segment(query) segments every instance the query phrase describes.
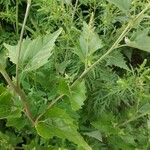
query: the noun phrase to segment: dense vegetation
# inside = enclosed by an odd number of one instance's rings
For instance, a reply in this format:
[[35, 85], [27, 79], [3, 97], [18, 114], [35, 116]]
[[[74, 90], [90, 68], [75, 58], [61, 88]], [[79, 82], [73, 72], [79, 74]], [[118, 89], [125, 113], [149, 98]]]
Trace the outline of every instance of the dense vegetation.
[[30, 150], [95, 150], [150, 150], [150, 44], [150, 4], [149, 0], [0, 0], [0, 150], [17, 150], [21, 149]]

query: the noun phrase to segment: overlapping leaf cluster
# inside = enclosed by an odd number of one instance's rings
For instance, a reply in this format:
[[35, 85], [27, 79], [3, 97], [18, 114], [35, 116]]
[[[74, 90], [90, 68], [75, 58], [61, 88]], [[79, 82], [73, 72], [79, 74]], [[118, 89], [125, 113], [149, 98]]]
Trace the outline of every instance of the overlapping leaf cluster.
[[[20, 57], [18, 53], [20, 43], [14, 39], [14, 41], [10, 41], [8, 31], [18, 39], [18, 33], [21, 29], [24, 10], [24, 1], [18, 0], [16, 2], [7, 0], [7, 4], [5, 1], [0, 2], [1, 11], [0, 16], [2, 22], [0, 25], [0, 31], [3, 35], [0, 42], [4, 44], [0, 46], [0, 72], [4, 76], [0, 78], [0, 120], [0, 149], [70, 149], [84, 150], [115, 149], [119, 149], [123, 150], [128, 149], [150, 149], [150, 144], [149, 140], [150, 132], [150, 104], [149, 100], [150, 82], [149, 55], [150, 49], [149, 22], [149, 10], [139, 18], [138, 22], [132, 22], [133, 18], [148, 5], [146, 0], [141, 2], [134, 0], [82, 0], [84, 1], [58, 0], [33, 0], [28, 20], [25, 29], [24, 38], [21, 44]], [[127, 26], [128, 22], [132, 24], [133, 28], [110, 53], [106, 52], [119, 37]], [[15, 67], [19, 61], [19, 87], [16, 83]], [[18, 6], [22, 15], [17, 17]], [[98, 64], [94, 65], [100, 58], [105, 58]], [[16, 20], [12, 19], [15, 15]], [[5, 27], [7, 23], [9, 28]], [[11, 43], [18, 43], [16, 45]], [[24, 98], [22, 101], [22, 94]], [[11, 18], [10, 14], [13, 14]], [[81, 76], [85, 73], [85, 76]]]

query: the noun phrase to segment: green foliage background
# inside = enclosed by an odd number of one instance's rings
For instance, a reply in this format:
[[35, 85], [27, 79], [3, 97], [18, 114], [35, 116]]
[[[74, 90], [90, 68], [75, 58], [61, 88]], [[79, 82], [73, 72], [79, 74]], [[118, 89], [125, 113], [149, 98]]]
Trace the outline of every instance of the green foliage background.
[[[86, 75], [82, 81], [78, 82], [76, 86], [71, 86], [72, 82], [79, 78], [80, 75], [102, 56], [103, 56], [118, 38], [125, 28], [128, 22], [134, 19], [148, 4], [150, 0], [65, 0], [32, 0], [31, 8], [25, 28], [19, 67], [19, 78], [20, 84], [27, 97], [27, 101], [33, 117], [35, 119], [44, 112], [43, 116], [33, 126], [25, 114], [24, 106], [20, 98], [5, 81], [2, 75], [0, 77], [0, 149], [5, 150], [23, 149], [27, 150], [31, 149], [42, 150], [40, 149], [51, 150], [80, 150], [84, 149], [103, 150], [146, 150], [150, 149], [150, 50], [150, 38], [149, 34], [150, 28], [150, 9], [147, 10], [134, 25], [130, 31], [114, 51], [107, 56], [102, 62], [97, 65]], [[17, 46], [26, 8], [26, 0], [0, 0], [0, 70], [2, 65], [6, 70], [15, 85], [15, 69], [17, 62]], [[56, 97], [63, 94], [63, 96], [55, 103]], [[47, 110], [47, 104], [52, 105], [54, 101], [55, 104]]]

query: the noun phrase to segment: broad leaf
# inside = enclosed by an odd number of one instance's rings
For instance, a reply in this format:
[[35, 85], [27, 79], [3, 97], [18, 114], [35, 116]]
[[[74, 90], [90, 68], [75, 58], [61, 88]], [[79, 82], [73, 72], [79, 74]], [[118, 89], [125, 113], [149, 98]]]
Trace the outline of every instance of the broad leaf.
[[126, 38], [125, 41], [128, 46], [142, 50], [148, 52], [150, 52], [150, 38], [149, 34], [150, 28], [148, 28], [144, 30], [139, 32], [135, 33], [135, 37], [134, 38], [130, 40], [131, 39]]
[[36, 129], [39, 135], [47, 139], [51, 138], [55, 136], [57, 136], [64, 139], [68, 139], [68, 140], [73, 142], [79, 146], [82, 147], [87, 150], [91, 150], [91, 149], [88, 145], [84, 140], [81, 135], [77, 132], [77, 126], [73, 123], [74, 121], [65, 111], [59, 108], [55, 107], [50, 109], [49, 109], [45, 115], [45, 119], [44, 120], [37, 123], [36, 125]]
[[131, 0], [106, 0], [109, 2], [114, 4], [121, 10], [125, 12], [128, 12], [130, 8], [131, 4]]
[[[22, 71], [30, 71], [35, 70], [39, 68], [48, 62], [49, 57], [52, 55], [52, 50], [55, 44], [55, 42], [57, 38], [60, 34], [62, 30], [63, 29], [59, 29], [59, 30], [55, 32], [52, 34], [47, 35], [44, 37], [37, 37], [36, 39], [32, 40], [28, 38], [24, 40], [23, 40], [20, 57], [19, 63], [21, 68], [24, 70]], [[9, 53], [8, 55], [11, 61], [16, 64], [17, 62], [18, 54], [17, 56], [18, 46], [19, 45], [13, 46], [6, 44], [4, 44], [4, 46], [8, 49]]]
[[76, 86], [71, 89], [71, 93], [69, 97], [69, 98], [71, 105], [72, 109], [75, 110], [75, 111], [80, 109], [83, 104], [84, 106], [84, 102], [86, 98], [85, 92], [86, 94], [86, 89], [84, 81], [83, 81], [77, 84], [76, 85]]
[[77, 49], [73, 52], [76, 53], [78, 55], [82, 62], [84, 62], [84, 63], [89, 60], [93, 53], [99, 49], [103, 47], [103, 46], [102, 42], [97, 33], [94, 32], [94, 28], [91, 24], [87, 24], [85, 21], [83, 24], [83, 30], [80, 36], [79, 43], [80, 47], [76, 48]]
[[120, 68], [122, 68], [126, 70], [129, 70], [129, 68], [126, 64], [126, 62], [122, 53], [118, 51], [116, 51], [114, 52], [107, 57], [106, 61], [106, 65], [109, 66], [116, 66]]

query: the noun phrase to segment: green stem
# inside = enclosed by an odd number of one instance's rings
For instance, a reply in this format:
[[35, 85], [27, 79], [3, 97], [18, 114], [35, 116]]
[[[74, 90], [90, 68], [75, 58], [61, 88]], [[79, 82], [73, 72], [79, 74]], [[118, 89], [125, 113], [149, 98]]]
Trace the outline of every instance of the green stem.
[[26, 115], [33, 125], [34, 125], [34, 121], [32, 117], [32, 115], [29, 108], [28, 103], [26, 101], [26, 96], [23, 90], [22, 90], [15, 85], [14, 84], [10, 78], [5, 70], [1, 68], [0, 71], [3, 76], [7, 82], [9, 86], [13, 89], [16, 94], [20, 96], [20, 100], [21, 99], [24, 106], [25, 113]]
[[17, 37], [19, 32], [18, 25], [18, 10], [19, 4], [18, 0], [16, 0], [16, 31]]
[[51, 102], [48, 106], [36, 119], [34, 124], [36, 125], [36, 124], [41, 117], [45, 114], [47, 110], [51, 108], [56, 102], [57, 104], [57, 101], [61, 99], [64, 95], [63, 93], [62, 95], [58, 96], [55, 100]]
[[76, 0], [75, 6], [73, 10], [72, 17], [72, 22], [73, 22], [76, 10], [77, 10], [77, 7], [79, 0]]
[[144, 115], [150, 114], [150, 111], [148, 111], [146, 112], [141, 114], [137, 116], [133, 116], [135, 117], [128, 119], [130, 120], [127, 120], [124, 122], [118, 125], [117, 126], [117, 127], [121, 127], [126, 125], [133, 121], [134, 121], [140, 118], [146, 116]]
[[21, 32], [19, 41], [17, 55], [19, 56], [17, 56], [16, 71], [16, 83], [18, 87], [20, 86], [19, 83], [19, 66], [20, 60], [19, 62], [20, 58], [21, 50], [23, 38], [24, 30], [25, 30], [25, 26], [29, 12], [31, 4], [31, 0], [27, 0], [27, 4], [26, 11], [23, 23]]

